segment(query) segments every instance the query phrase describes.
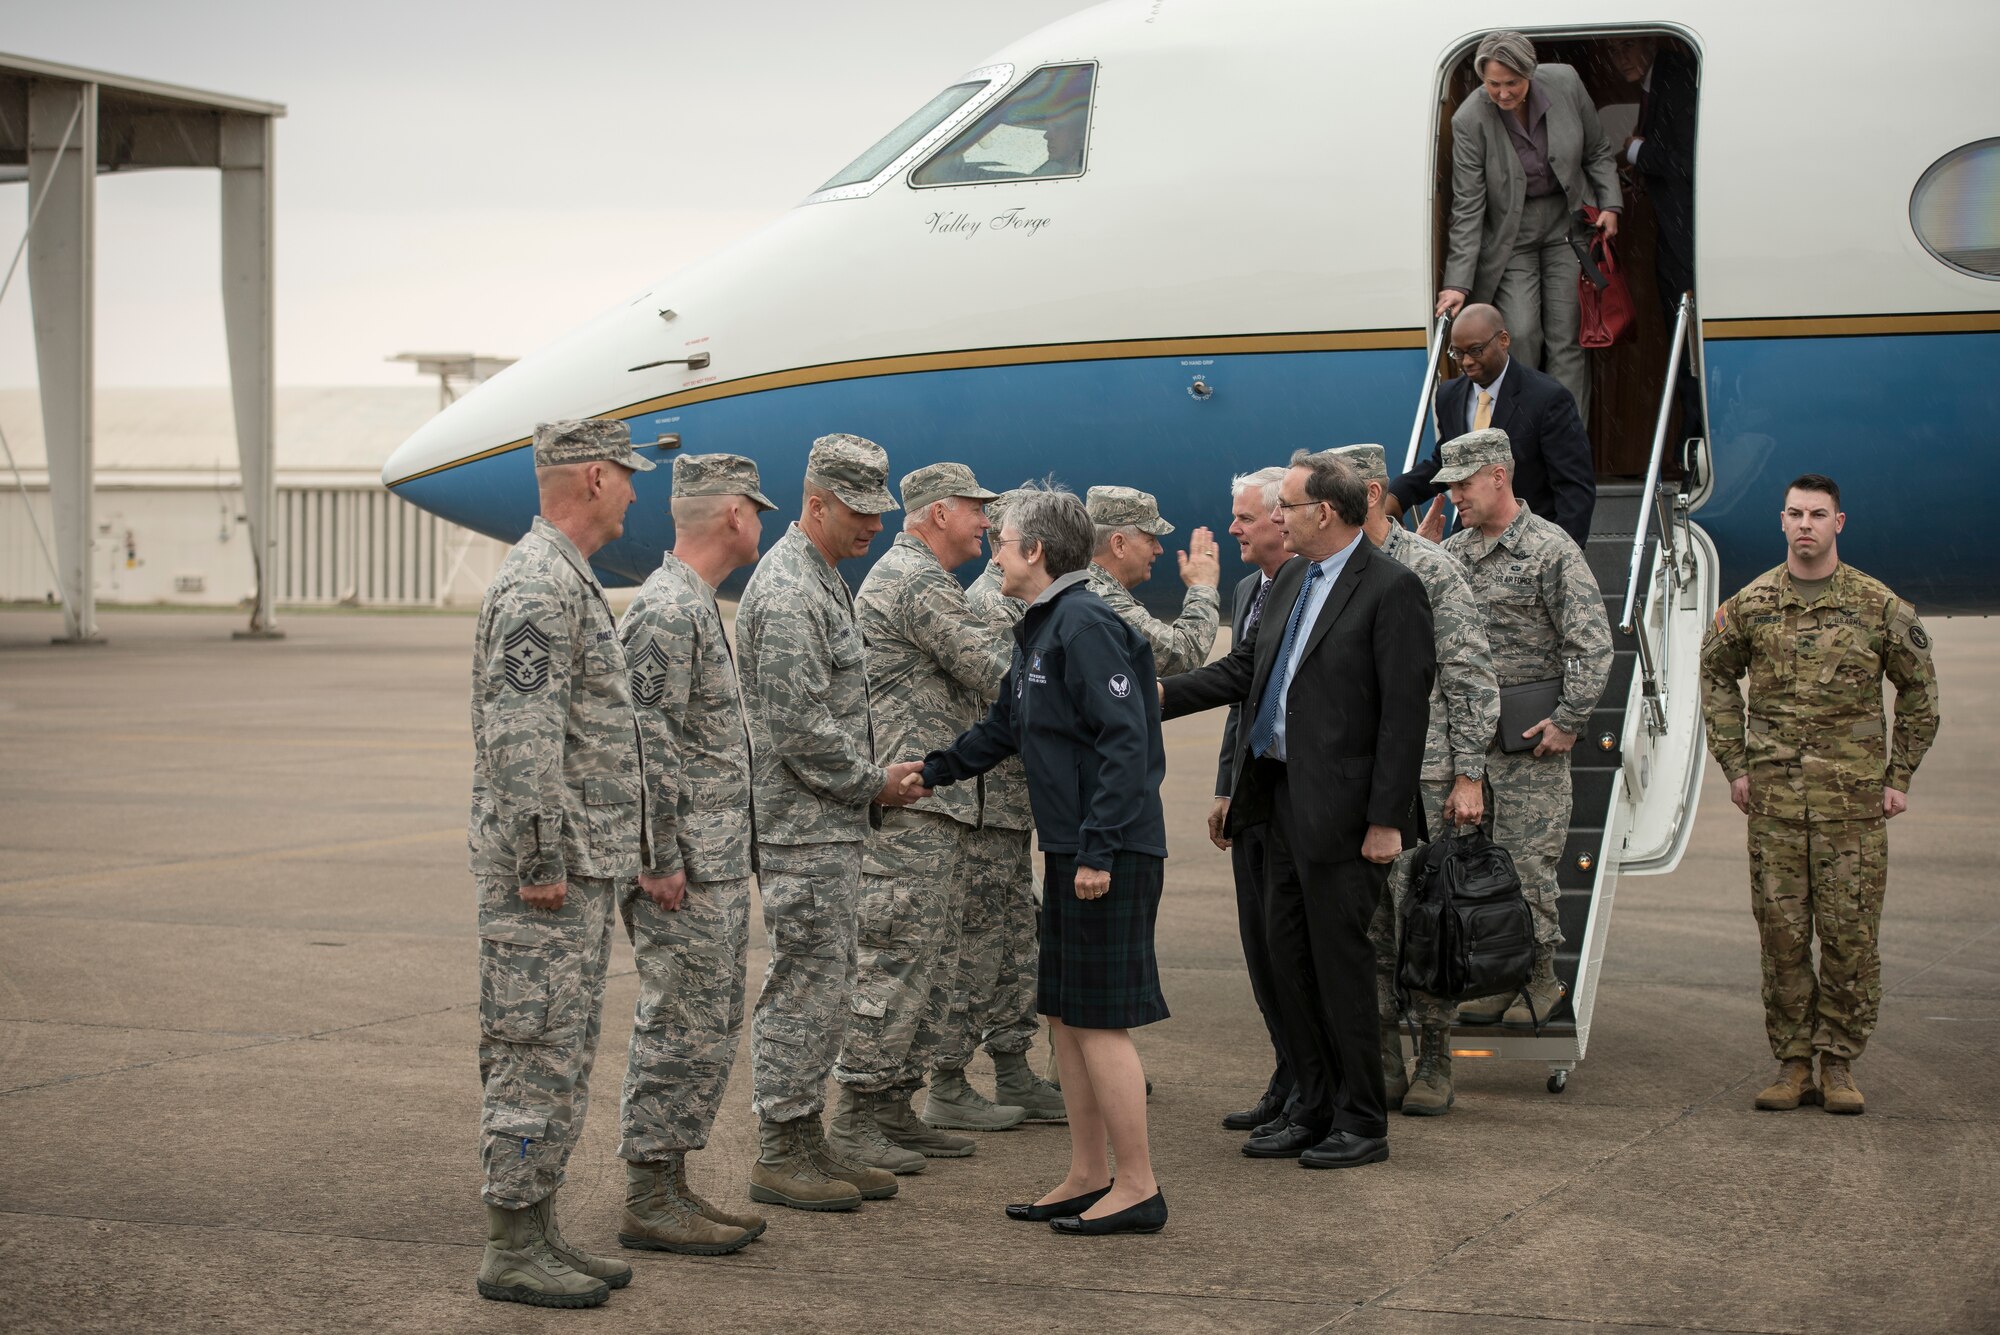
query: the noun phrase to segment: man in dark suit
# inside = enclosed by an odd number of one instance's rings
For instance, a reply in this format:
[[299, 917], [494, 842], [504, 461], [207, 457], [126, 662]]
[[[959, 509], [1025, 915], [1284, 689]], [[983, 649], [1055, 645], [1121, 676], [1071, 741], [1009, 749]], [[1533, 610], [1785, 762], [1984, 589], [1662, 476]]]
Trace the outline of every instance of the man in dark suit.
[[[1274, 1070], [1261, 1097], [1252, 1107], [1222, 1117], [1224, 1129], [1263, 1132], [1285, 1126], [1286, 1108], [1294, 1100], [1295, 1082], [1279, 1030], [1264, 916], [1265, 831], [1262, 823], [1242, 829], [1233, 836], [1225, 832], [1234, 777], [1240, 706], [1230, 705], [1219, 752], [1214, 802], [1207, 822], [1210, 841], [1231, 854], [1240, 938], [1253, 997], [1264, 1020], [1274, 1050]], [[1238, 541], [1241, 560], [1255, 568], [1236, 586], [1231, 623], [1233, 643], [1241, 644], [1260, 621], [1273, 579], [1291, 555], [1286, 549], [1275, 503], [1287, 469], [1273, 466], [1234, 478], [1232, 488], [1232, 521], [1228, 531]]]
[[1243, 705], [1226, 835], [1266, 822], [1266, 928], [1282, 1036], [1298, 1085], [1298, 1113], [1285, 1127], [1245, 1144], [1252, 1157], [1297, 1157], [1309, 1168], [1349, 1167], [1387, 1159], [1386, 1112], [1368, 927], [1393, 860], [1417, 832], [1416, 802], [1435, 659], [1431, 611], [1416, 574], [1360, 542], [1367, 512], [1367, 488], [1346, 462], [1301, 451], [1293, 457], [1275, 506], [1292, 558], [1273, 581], [1259, 622], [1224, 659], [1161, 683], [1163, 715], [1169, 718], [1231, 703]]
[[[1636, 176], [1654, 211], [1657, 233], [1654, 255], [1658, 297], [1665, 329], [1671, 335], [1681, 294], [1694, 289], [1694, 160], [1699, 72], [1691, 55], [1677, 43], [1664, 42], [1656, 35], [1638, 35], [1614, 40], [1610, 45], [1612, 58], [1624, 79], [1641, 85], [1640, 114], [1634, 131], [1623, 146], [1622, 161]], [[1683, 379], [1684, 432], [1699, 433], [1699, 396], [1690, 381]]]
[[[1535, 512], [1562, 527], [1582, 547], [1587, 540], [1595, 501], [1595, 473], [1589, 441], [1571, 393], [1555, 379], [1510, 356], [1510, 338], [1501, 312], [1490, 304], [1466, 306], [1452, 324], [1449, 352], [1464, 374], [1440, 384], [1434, 400], [1439, 437], [1443, 440], [1488, 427], [1506, 431], [1516, 461], [1515, 492]], [[1397, 479], [1389, 487], [1391, 517], [1395, 517], [1425, 501], [1441, 497], [1445, 489], [1433, 480], [1439, 466], [1434, 454]], [[1441, 499], [1436, 499], [1424, 519], [1435, 531], [1418, 530], [1434, 540], [1443, 539]]]

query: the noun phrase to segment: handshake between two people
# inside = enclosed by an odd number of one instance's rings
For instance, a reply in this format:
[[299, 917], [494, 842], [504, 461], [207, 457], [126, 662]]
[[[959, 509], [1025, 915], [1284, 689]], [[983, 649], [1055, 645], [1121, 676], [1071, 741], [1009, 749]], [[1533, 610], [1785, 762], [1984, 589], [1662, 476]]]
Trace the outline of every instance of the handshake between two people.
[[932, 796], [935, 789], [922, 785], [922, 775], [925, 761], [913, 760], [888, 765], [885, 782], [872, 801], [882, 807], [903, 807]]

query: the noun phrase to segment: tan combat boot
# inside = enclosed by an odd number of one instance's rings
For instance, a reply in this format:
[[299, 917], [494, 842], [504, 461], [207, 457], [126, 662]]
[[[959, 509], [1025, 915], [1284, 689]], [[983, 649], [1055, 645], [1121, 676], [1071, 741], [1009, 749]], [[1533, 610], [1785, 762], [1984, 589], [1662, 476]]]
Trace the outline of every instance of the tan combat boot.
[[933, 1126], [948, 1129], [986, 1132], [1007, 1130], [1017, 1126], [1027, 1118], [1027, 1110], [1017, 1105], [993, 1103], [967, 1082], [963, 1069], [941, 1069], [933, 1070], [923, 1120]]
[[862, 1200], [878, 1200], [891, 1198], [898, 1194], [898, 1185], [893, 1174], [880, 1168], [854, 1163], [831, 1149], [818, 1116], [803, 1118], [800, 1122], [800, 1143], [818, 1169], [829, 1178], [849, 1185], [854, 1188]]
[[1410, 1084], [1402, 1047], [1399, 1029], [1393, 1023], [1380, 1026], [1380, 1048], [1386, 1095], [1386, 1106], [1391, 1110], [1400, 1109]]
[[1524, 989], [1525, 995], [1515, 999], [1501, 1016], [1500, 1024], [1511, 1027], [1534, 1027], [1548, 1022], [1566, 994], [1565, 986], [1555, 977], [1553, 960], [1552, 956], [1537, 959], [1534, 971]]
[[1449, 1028], [1441, 1025], [1426, 1025], [1420, 1030], [1417, 1063], [1408, 1091], [1403, 1097], [1401, 1110], [1405, 1115], [1434, 1116], [1446, 1114], [1455, 1100]]
[[996, 1092], [1001, 1104], [1022, 1107], [1026, 1112], [1026, 1120], [1031, 1123], [1064, 1123], [1068, 1118], [1060, 1088], [1034, 1075], [1025, 1053], [991, 1053], [996, 1075]]
[[1454, 1017], [1454, 1023], [1460, 1025], [1495, 1025], [1501, 1023], [1503, 1017], [1517, 998], [1515, 994], [1497, 994], [1491, 996], [1464, 1000], [1458, 1004]]
[[724, 1255], [745, 1247], [755, 1235], [744, 1229], [730, 1227], [707, 1218], [684, 1193], [678, 1168], [682, 1156], [674, 1155], [675, 1167], [665, 1163], [626, 1163], [627, 1189], [618, 1237], [622, 1247], [695, 1255]]
[[1834, 1114], [1857, 1115], [1863, 1113], [1865, 1105], [1863, 1095], [1854, 1082], [1849, 1061], [1823, 1052], [1820, 1059], [1820, 1080], [1821, 1100], [1826, 1111]]
[[804, 1128], [809, 1121], [817, 1129], [816, 1115], [789, 1122], [760, 1121], [761, 1152], [751, 1171], [750, 1196], [755, 1201], [811, 1211], [840, 1211], [858, 1208], [862, 1199], [852, 1184], [829, 1177], [815, 1161], [804, 1139]]
[[905, 1089], [892, 1089], [874, 1097], [872, 1108], [876, 1123], [886, 1138], [895, 1144], [928, 1157], [958, 1158], [971, 1156], [976, 1150], [975, 1140], [930, 1127], [916, 1116], [909, 1102], [912, 1091]]
[[840, 1090], [827, 1143], [835, 1155], [847, 1163], [881, 1169], [893, 1174], [906, 1175], [922, 1172], [927, 1164], [922, 1153], [893, 1142], [875, 1122], [872, 1094], [860, 1094], [844, 1084]]
[[1821, 1095], [1813, 1080], [1811, 1060], [1806, 1058], [1794, 1058], [1783, 1060], [1776, 1080], [1756, 1096], [1753, 1106], [1760, 1110], [1791, 1111], [1801, 1106], [1820, 1103]]
[[484, 1298], [547, 1307], [578, 1308], [602, 1305], [611, 1291], [605, 1282], [578, 1271], [557, 1256], [550, 1247], [544, 1232], [545, 1202], [538, 1206], [515, 1210], [488, 1205], [489, 1236], [476, 1281], [477, 1292]]
[[619, 1259], [594, 1255], [571, 1245], [563, 1238], [555, 1213], [555, 1192], [530, 1209], [540, 1211], [546, 1241], [553, 1254], [573, 1269], [603, 1282], [611, 1289], [620, 1289], [629, 1284], [633, 1276], [632, 1266]]
[[746, 1231], [753, 1240], [766, 1232], [766, 1220], [756, 1213], [728, 1211], [714, 1205], [693, 1189], [687, 1180], [685, 1154], [672, 1156], [665, 1165], [673, 1175], [675, 1189], [705, 1217], [717, 1223]]

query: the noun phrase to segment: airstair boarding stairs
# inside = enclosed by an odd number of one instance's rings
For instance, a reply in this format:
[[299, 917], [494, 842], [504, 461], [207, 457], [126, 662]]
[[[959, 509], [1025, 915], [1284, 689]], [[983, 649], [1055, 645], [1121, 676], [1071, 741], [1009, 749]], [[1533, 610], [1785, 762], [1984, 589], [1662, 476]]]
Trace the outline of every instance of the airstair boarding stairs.
[[[1558, 871], [1563, 944], [1556, 967], [1568, 995], [1539, 1028], [1492, 1025], [1454, 1027], [1453, 1056], [1546, 1062], [1549, 1092], [1560, 1094], [1587, 1048], [1618, 879], [1623, 875], [1665, 874], [1677, 866], [1692, 830], [1705, 754], [1699, 680], [1701, 642], [1718, 603], [1718, 559], [1712, 540], [1691, 518], [1711, 486], [1704, 439], [1685, 441], [1681, 483], [1661, 483], [1668, 426], [1686, 351], [1700, 383], [1703, 350], [1691, 293], [1682, 297], [1644, 484], [1600, 484], [1586, 556], [1601, 589], [1613, 633], [1614, 659], [1608, 685], [1572, 755], [1572, 816]], [[1441, 320], [1432, 337], [1430, 367], [1404, 466], [1414, 463], [1447, 326]]]

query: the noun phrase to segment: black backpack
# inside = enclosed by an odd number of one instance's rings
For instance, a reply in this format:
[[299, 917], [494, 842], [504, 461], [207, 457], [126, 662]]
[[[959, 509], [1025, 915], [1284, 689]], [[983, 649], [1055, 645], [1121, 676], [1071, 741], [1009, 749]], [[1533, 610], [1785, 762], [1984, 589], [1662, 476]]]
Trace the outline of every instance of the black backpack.
[[1479, 829], [1463, 835], [1447, 835], [1432, 842], [1418, 861], [1402, 915], [1396, 979], [1398, 997], [1407, 1012], [1407, 992], [1416, 989], [1450, 1001], [1521, 992], [1532, 971], [1535, 949], [1533, 918], [1510, 854]]

